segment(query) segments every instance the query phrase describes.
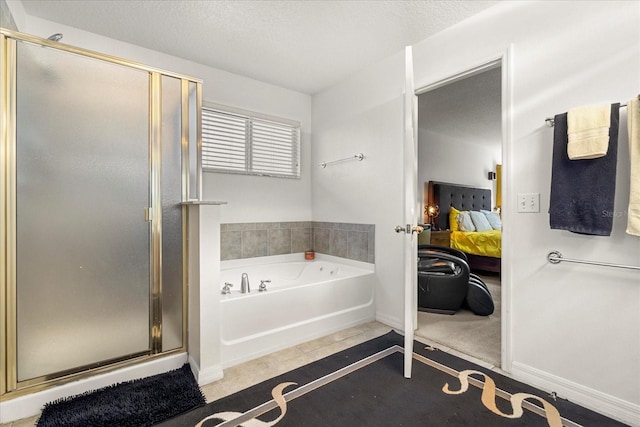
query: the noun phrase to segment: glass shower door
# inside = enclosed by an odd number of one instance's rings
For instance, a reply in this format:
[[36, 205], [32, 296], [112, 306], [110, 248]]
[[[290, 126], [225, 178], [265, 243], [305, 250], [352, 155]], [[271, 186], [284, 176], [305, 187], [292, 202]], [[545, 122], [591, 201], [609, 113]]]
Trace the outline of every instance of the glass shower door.
[[20, 41], [17, 45], [17, 64], [20, 72], [17, 78], [16, 205], [16, 313], [17, 382], [50, 377], [150, 352], [150, 225], [145, 216], [150, 205], [149, 72]]

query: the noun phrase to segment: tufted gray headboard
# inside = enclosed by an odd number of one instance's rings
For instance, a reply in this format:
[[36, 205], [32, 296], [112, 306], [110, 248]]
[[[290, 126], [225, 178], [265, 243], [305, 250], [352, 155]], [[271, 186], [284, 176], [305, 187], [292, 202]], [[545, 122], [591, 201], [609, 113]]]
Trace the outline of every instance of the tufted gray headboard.
[[439, 207], [439, 216], [435, 218], [435, 229], [449, 229], [449, 215], [450, 207], [453, 206], [459, 210], [472, 210], [476, 211], [483, 210], [491, 210], [491, 190], [441, 182], [429, 181], [428, 186], [428, 203], [436, 203]]

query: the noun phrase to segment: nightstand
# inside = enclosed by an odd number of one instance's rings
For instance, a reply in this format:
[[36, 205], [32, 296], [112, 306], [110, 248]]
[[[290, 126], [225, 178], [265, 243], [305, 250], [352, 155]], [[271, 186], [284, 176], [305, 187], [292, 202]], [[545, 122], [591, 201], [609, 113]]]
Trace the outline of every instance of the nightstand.
[[432, 229], [431, 233], [430, 244], [439, 246], [450, 247], [450, 234], [451, 234], [450, 230], [434, 231]]

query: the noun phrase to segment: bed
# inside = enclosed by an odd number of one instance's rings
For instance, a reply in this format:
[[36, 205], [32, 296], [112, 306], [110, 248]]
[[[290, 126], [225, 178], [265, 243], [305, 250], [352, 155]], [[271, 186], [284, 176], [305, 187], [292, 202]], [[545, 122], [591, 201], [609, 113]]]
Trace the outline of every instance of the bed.
[[[501, 230], [492, 229], [487, 231], [461, 231], [455, 220], [457, 211], [473, 211], [475, 215], [482, 215], [480, 211], [491, 211], [491, 190], [441, 182], [429, 181], [425, 186], [425, 207], [435, 205], [439, 206], [439, 214], [432, 221], [433, 230], [450, 230], [450, 246], [464, 252], [467, 256], [471, 269], [499, 273], [501, 266]], [[425, 222], [429, 223], [430, 218], [425, 218]]]

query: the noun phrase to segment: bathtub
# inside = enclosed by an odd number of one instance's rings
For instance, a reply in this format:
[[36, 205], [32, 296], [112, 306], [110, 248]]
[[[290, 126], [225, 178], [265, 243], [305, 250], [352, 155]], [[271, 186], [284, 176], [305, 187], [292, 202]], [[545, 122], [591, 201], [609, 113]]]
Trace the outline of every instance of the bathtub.
[[[374, 320], [375, 310], [373, 303], [374, 289], [374, 269], [372, 264], [319, 254], [314, 261], [304, 261], [304, 253], [226, 261], [221, 262], [220, 307], [221, 331], [221, 363], [224, 368], [353, 326]], [[251, 292], [244, 294], [240, 292], [241, 277], [244, 272], [248, 274]], [[230, 294], [221, 294], [225, 283], [233, 283]], [[266, 291], [259, 292], [260, 280], [269, 280]]]

